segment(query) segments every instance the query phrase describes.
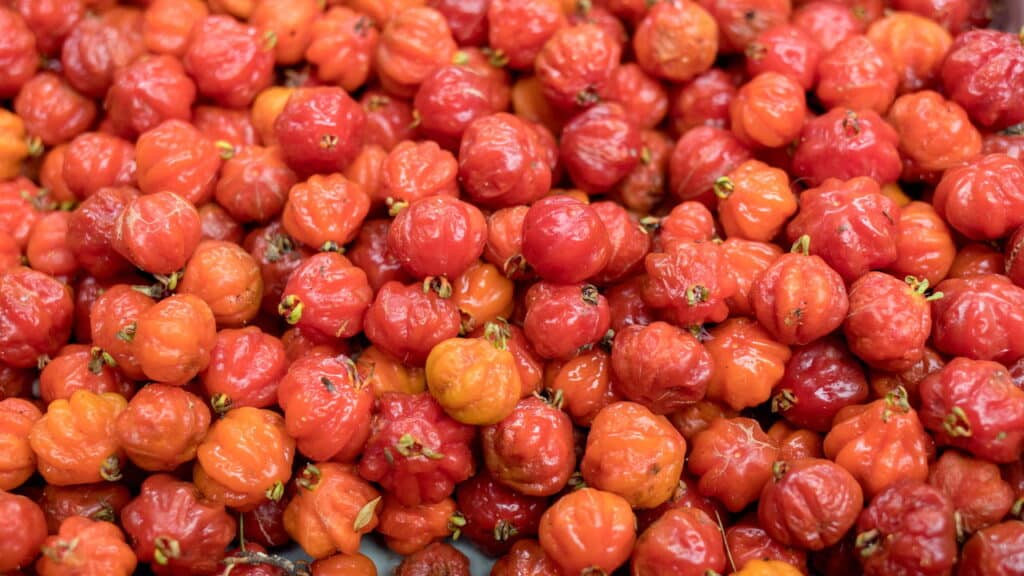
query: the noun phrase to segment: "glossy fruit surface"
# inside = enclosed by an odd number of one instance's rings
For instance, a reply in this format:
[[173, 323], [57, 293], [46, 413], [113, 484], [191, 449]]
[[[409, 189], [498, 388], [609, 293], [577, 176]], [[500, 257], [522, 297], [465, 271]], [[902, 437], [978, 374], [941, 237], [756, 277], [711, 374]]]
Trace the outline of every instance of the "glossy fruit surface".
[[1024, 574], [1024, 58], [1014, 0], [0, 0], [0, 573], [4, 576], [378, 576], [720, 576], [996, 576]]

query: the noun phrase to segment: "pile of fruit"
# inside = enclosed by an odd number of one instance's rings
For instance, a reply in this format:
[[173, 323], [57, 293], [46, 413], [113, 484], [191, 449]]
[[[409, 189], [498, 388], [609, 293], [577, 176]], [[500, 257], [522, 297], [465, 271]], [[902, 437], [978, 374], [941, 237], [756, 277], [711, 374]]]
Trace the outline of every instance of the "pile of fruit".
[[[229, 575], [234, 576], [377, 575], [360, 543], [373, 537], [404, 558], [397, 576], [466, 576], [471, 561], [449, 542], [460, 538], [494, 559], [493, 576], [797, 576], [1021, 576], [1024, 563], [1024, 36], [988, 28], [994, 7], [982, 0], [140, 0], [0, 0], [0, 575], [9, 576]], [[302, 547], [310, 562], [281, 555]]]

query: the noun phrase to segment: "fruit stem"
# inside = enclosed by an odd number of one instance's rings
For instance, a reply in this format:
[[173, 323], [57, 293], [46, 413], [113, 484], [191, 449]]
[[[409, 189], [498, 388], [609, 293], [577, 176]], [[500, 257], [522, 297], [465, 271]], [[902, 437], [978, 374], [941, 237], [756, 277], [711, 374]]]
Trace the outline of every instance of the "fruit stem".
[[794, 253], [801, 253], [806, 256], [809, 255], [810, 238], [809, 235], [803, 235], [792, 245], [791, 252]]
[[713, 188], [714, 192], [717, 197], [724, 200], [728, 198], [734, 191], [734, 184], [731, 179], [726, 176], [721, 176], [714, 181]]
[[100, 475], [103, 480], [110, 482], [115, 482], [120, 481], [123, 477], [120, 467], [120, 462], [117, 455], [112, 455], [106, 458], [101, 466]]
[[855, 547], [859, 550], [862, 557], [869, 557], [875, 553], [880, 543], [881, 537], [880, 533], [876, 528], [868, 531], [860, 533], [856, 536], [855, 543]]
[[159, 565], [164, 566], [168, 564], [169, 560], [179, 558], [181, 554], [181, 549], [178, 541], [168, 536], [159, 536], [154, 539], [154, 561]]
[[445, 299], [450, 298], [453, 293], [453, 289], [448, 279], [443, 276], [428, 276], [423, 283], [423, 292], [428, 293], [432, 291], [436, 293], [440, 298]]
[[447, 526], [449, 531], [451, 532], [451, 537], [453, 541], [457, 541], [461, 535], [461, 529], [466, 526], [467, 522], [466, 518], [462, 513], [457, 511], [453, 515], [449, 517]]
[[278, 312], [280, 316], [284, 317], [287, 323], [291, 325], [297, 324], [301, 319], [303, 311], [303, 304], [300, 298], [293, 294], [288, 294], [282, 298], [282, 300], [278, 307]]
[[226, 413], [232, 406], [232, 400], [227, 394], [221, 393], [216, 393], [211, 396], [210, 403], [215, 414], [222, 415]]
[[289, 576], [310, 576], [311, 574], [307, 562], [300, 560], [296, 561], [292, 561], [285, 558], [260, 552], [247, 551], [243, 549], [237, 552], [232, 556], [224, 558], [221, 562], [227, 567], [223, 574], [229, 574], [234, 567], [240, 565], [263, 565], [272, 566], [284, 571]]
[[315, 490], [319, 484], [321, 477], [321, 472], [313, 463], [307, 463], [296, 482], [298, 486], [310, 491]]
[[496, 349], [504, 350], [508, 350], [508, 341], [511, 336], [511, 331], [507, 322], [503, 318], [499, 318], [494, 321], [487, 322], [484, 327], [484, 338], [490, 342]]

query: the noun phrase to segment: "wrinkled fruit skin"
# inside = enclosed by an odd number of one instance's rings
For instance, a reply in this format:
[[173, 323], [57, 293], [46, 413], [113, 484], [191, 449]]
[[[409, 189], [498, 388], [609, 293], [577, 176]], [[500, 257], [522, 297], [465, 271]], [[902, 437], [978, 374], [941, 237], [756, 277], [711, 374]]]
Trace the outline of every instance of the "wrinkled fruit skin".
[[941, 492], [922, 482], [908, 479], [895, 484], [878, 495], [864, 511], [857, 522], [857, 536], [856, 543], [865, 575], [879, 575], [910, 570], [918, 574], [948, 574], [956, 559], [956, 535], [952, 520], [952, 505]]

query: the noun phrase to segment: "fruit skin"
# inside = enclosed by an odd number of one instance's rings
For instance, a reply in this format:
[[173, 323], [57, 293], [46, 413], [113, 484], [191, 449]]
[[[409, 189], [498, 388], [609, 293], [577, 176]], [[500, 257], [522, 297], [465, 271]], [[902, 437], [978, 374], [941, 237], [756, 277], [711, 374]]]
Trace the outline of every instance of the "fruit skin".
[[1006, 241], [1005, 253], [1005, 275], [1015, 284], [1020, 287], [1024, 288], [1024, 224]]
[[949, 574], [956, 559], [956, 537], [951, 503], [941, 492], [919, 480], [904, 479], [881, 492], [862, 513], [857, 523], [856, 547], [866, 576], [874, 576], [911, 571], [916, 574], [929, 575]]
[[[409, 274], [418, 279], [436, 276], [443, 276], [453, 279], [460, 275], [482, 255], [486, 241], [486, 221], [482, 212], [471, 204], [446, 195], [435, 195], [414, 201], [397, 215], [390, 225], [387, 242], [388, 249], [398, 260]], [[446, 250], [437, 250], [442, 244]]]
[[452, 534], [453, 520], [457, 508], [454, 499], [447, 498], [437, 503], [406, 506], [397, 501], [394, 497], [385, 494], [379, 512], [379, 522], [375, 531], [383, 536], [387, 548], [406, 557], [424, 548], [429, 544]]
[[977, 532], [963, 547], [958, 573], [963, 576], [979, 576], [984, 575], [1009, 576], [1019, 569], [1018, 557], [1024, 546], [1024, 522], [1011, 520]]
[[169, 119], [142, 133], [136, 144], [137, 183], [143, 195], [162, 191], [174, 193], [195, 205], [201, 205], [212, 198], [221, 161], [214, 141], [204, 138], [196, 128], [185, 120]]
[[643, 405], [657, 414], [667, 414], [703, 397], [713, 369], [711, 357], [700, 342], [688, 332], [667, 323], [658, 321], [646, 326], [629, 326], [617, 334], [613, 344], [611, 362], [616, 379], [615, 390], [629, 400]]
[[448, 543], [436, 542], [406, 558], [395, 570], [395, 576], [429, 576], [439, 571], [443, 574], [448, 574], [452, 576], [470, 576], [469, 558]]
[[581, 349], [596, 344], [608, 335], [610, 316], [607, 300], [593, 284], [558, 284], [542, 281], [530, 287], [525, 296], [525, 317], [523, 321], [523, 329], [525, 336], [536, 352], [542, 358], [566, 360], [577, 354]]
[[[684, 576], [702, 576], [710, 572], [725, 571], [727, 559], [722, 537], [717, 525], [707, 514], [696, 508], [675, 508], [667, 512], [640, 534], [632, 553], [630, 575], [635, 576], [651, 576], [668, 573]], [[677, 542], [688, 542], [686, 547], [677, 546]]]
[[713, 125], [695, 127], [686, 131], [677, 141], [669, 161], [669, 191], [677, 198], [683, 201], [692, 200], [702, 200], [711, 193], [714, 182], [720, 176], [738, 167], [752, 156], [750, 149], [733, 132]]
[[124, 463], [124, 456], [115, 428], [118, 415], [126, 409], [127, 401], [117, 393], [95, 394], [85, 390], [78, 390], [67, 400], [58, 400], [51, 403], [43, 417], [35, 422], [29, 435], [29, 442], [37, 457], [39, 472], [48, 483], [62, 486], [118, 480]]
[[366, 122], [366, 112], [343, 89], [334, 87], [303, 87], [293, 92], [274, 124], [274, 130], [281, 146], [286, 164], [299, 175], [328, 174], [342, 171], [354, 160], [362, 145], [362, 132]]
[[0, 401], [0, 412], [3, 416], [0, 420], [0, 445], [4, 448], [3, 455], [0, 459], [0, 490], [15, 490], [36, 472], [36, 457], [29, 444], [29, 435], [34, 423], [42, 417], [40, 410], [29, 401], [19, 398], [5, 398]]
[[[588, 205], [568, 196], [558, 195], [544, 198], [534, 203], [526, 213], [523, 221], [522, 242], [522, 253], [526, 260], [540, 276], [549, 282], [567, 284], [581, 282], [601, 271], [609, 261], [611, 248], [606, 228], [597, 213]], [[572, 229], [572, 235], [567, 234]]]
[[4, 30], [4, 42], [0, 49], [0, 59], [6, 72], [3, 80], [0, 84], [0, 97], [9, 98], [16, 96], [19, 90], [34, 74], [39, 64], [39, 60], [36, 54], [36, 38], [22, 16], [11, 7], [4, 7], [0, 12], [0, 29]]
[[364, 334], [377, 347], [407, 364], [423, 367], [432, 347], [441, 341], [458, 336], [461, 320], [457, 307], [450, 298], [442, 298], [432, 291], [425, 292], [420, 284], [405, 286], [396, 281], [390, 281], [380, 287], [373, 302], [364, 316]]
[[756, 513], [749, 513], [725, 530], [725, 539], [739, 574], [746, 576], [798, 576], [805, 573], [807, 563], [807, 554], [802, 549], [784, 546], [773, 539], [761, 528], [757, 521]]
[[932, 302], [933, 326], [933, 343], [937, 350], [946, 354], [981, 360], [993, 360], [1009, 364], [1024, 355], [1024, 289], [1011, 283], [1006, 277], [998, 274], [983, 274], [964, 278], [950, 278], [937, 285], [934, 291], [943, 293], [943, 297]]
[[280, 149], [276, 147], [245, 146], [222, 164], [219, 178], [215, 190], [215, 200], [239, 223], [255, 222], [264, 224], [280, 214], [288, 197], [290, 188], [296, 183], [296, 175], [285, 165]]
[[[722, 503], [727, 510], [736, 513], [755, 501], [772, 474], [772, 464], [779, 458], [779, 450], [774, 441], [767, 436], [756, 421], [746, 418], [720, 418], [712, 421], [706, 430], [698, 432], [692, 441], [692, 449], [688, 461], [688, 472], [699, 478], [698, 491], [705, 497], [713, 498]], [[723, 454], [728, 454], [729, 458], [723, 458]]]
[[310, 462], [299, 475], [297, 491], [284, 513], [284, 524], [289, 534], [302, 548], [306, 553], [316, 559], [324, 558], [338, 552], [349, 554], [357, 554], [362, 535], [370, 532], [377, 526], [381, 496], [375, 488], [344, 465], [331, 462], [324, 462], [314, 465]]
[[752, 79], [741, 87], [730, 105], [730, 119], [732, 132], [740, 141], [749, 146], [765, 148], [776, 148], [787, 145], [799, 136], [807, 113], [806, 99], [803, 88], [792, 79], [776, 72], [765, 72]]
[[334, 252], [320, 252], [305, 260], [292, 272], [284, 289], [277, 312], [288, 324], [296, 326], [306, 334], [323, 342], [329, 342], [341, 338], [350, 338], [362, 332], [364, 314], [373, 301], [373, 291], [363, 270], [355, 266], [341, 254]]
[[666, 3], [649, 8], [637, 26], [633, 41], [633, 46], [639, 64], [645, 72], [661, 79], [682, 83], [709, 69], [712, 65], [718, 49], [719, 28], [714, 18], [697, 2]]
[[1024, 166], [1017, 160], [1004, 154], [989, 154], [980, 157], [963, 166], [950, 168], [944, 174], [935, 191], [933, 204], [937, 212], [956, 230], [971, 240], [995, 240], [1007, 236], [1024, 222]]
[[247, 107], [259, 92], [268, 87], [272, 82], [274, 55], [271, 44], [256, 27], [244, 24], [226, 15], [211, 15], [200, 20], [193, 31], [182, 60], [186, 70], [195, 80], [198, 92], [225, 107], [238, 108]]
[[784, 375], [785, 367], [791, 356], [790, 348], [777, 342], [759, 325], [749, 318], [735, 317], [727, 320], [710, 331], [710, 338], [704, 344], [705, 349], [710, 355], [714, 366], [706, 393], [706, 399], [724, 404], [734, 410], [757, 406], [770, 398], [772, 390]]
[[503, 208], [536, 201], [550, 189], [553, 177], [550, 167], [543, 159], [544, 151], [536, 131], [527, 121], [508, 113], [499, 112], [474, 119], [463, 132], [458, 154], [459, 168], [459, 181], [466, 196], [476, 204], [487, 207]]
[[177, 194], [163, 191], [131, 198], [116, 220], [112, 245], [117, 252], [136, 266], [152, 274], [170, 275], [182, 269], [197, 247], [201, 239], [201, 222], [195, 206]]
[[88, 130], [96, 118], [97, 108], [93, 100], [81, 94], [71, 87], [64, 78], [52, 72], [40, 72], [25, 83], [15, 99], [13, 109], [23, 121], [28, 134], [39, 138], [45, 145], [52, 146], [67, 143]]
[[744, 52], [748, 45], [755, 40], [759, 33], [786, 22], [789, 18], [791, 10], [791, 2], [784, 0], [700, 0], [700, 5], [713, 15], [719, 25], [719, 50], [724, 53]]
[[541, 517], [548, 504], [548, 499], [541, 497], [527, 496], [502, 484], [486, 473], [481, 473], [460, 485], [456, 495], [460, 510], [465, 518], [465, 526], [461, 526], [461, 533], [483, 552], [491, 556], [499, 556], [508, 551], [521, 539], [536, 537]]
[[45, 516], [49, 533], [54, 534], [58, 532], [61, 525], [66, 519], [77, 516], [109, 522], [116, 522], [120, 512], [132, 499], [131, 491], [124, 484], [104, 482], [99, 484], [89, 484], [65, 487], [52, 485], [46, 486], [38, 500]]
[[316, 65], [316, 77], [326, 83], [338, 85], [351, 92], [356, 90], [365, 83], [371, 71], [374, 51], [379, 41], [380, 32], [368, 16], [344, 6], [332, 6], [323, 14], [318, 16], [313, 22], [309, 34], [309, 43], [305, 51], [305, 59]]
[[519, 2], [515, 0], [494, 0], [489, 3], [487, 12], [488, 28], [488, 45], [506, 57], [510, 68], [516, 70], [530, 69], [546, 41], [556, 32], [567, 25], [567, 21], [562, 6], [557, 0], [529, 0], [525, 2]]
[[782, 170], [771, 167], [757, 160], [748, 160], [724, 177], [716, 180], [714, 190], [719, 199], [717, 211], [723, 228], [728, 238], [736, 237], [756, 241], [769, 242], [776, 237], [789, 218], [797, 212], [797, 200], [791, 190], [788, 175]]
[[423, 134], [448, 150], [457, 151], [461, 149], [461, 140], [466, 130], [475, 120], [496, 112], [493, 93], [497, 90], [489, 77], [469, 66], [457, 64], [450, 64], [438, 68], [426, 78], [417, 90], [413, 105], [418, 114], [419, 124], [417, 128]]
[[726, 300], [731, 315], [738, 316], [752, 316], [752, 307], [750, 294], [754, 281], [772, 264], [784, 253], [777, 244], [755, 242], [738, 239], [727, 239], [721, 246], [729, 262], [733, 278], [736, 284], [736, 292]]
[[898, 148], [899, 134], [875, 110], [835, 107], [823, 115], [809, 120], [803, 127], [793, 160], [793, 174], [807, 179], [812, 186], [818, 186], [830, 178], [846, 180], [861, 176], [870, 177], [881, 185], [897, 181], [903, 168]]
[[842, 329], [852, 352], [874, 368], [895, 372], [907, 369], [922, 359], [926, 343], [932, 331], [931, 307], [922, 290], [928, 287], [913, 278], [909, 283], [880, 272], [869, 272], [852, 283], [849, 292], [850, 308]]
[[139, 191], [131, 187], [109, 187], [101, 189], [81, 202], [71, 213], [66, 234], [66, 242], [78, 265], [98, 280], [105, 280], [118, 277], [130, 271], [133, 265], [114, 248], [113, 241], [115, 235], [117, 218], [129, 202], [139, 195]]
[[[383, 160], [380, 168], [379, 185], [373, 199], [377, 202], [392, 206], [394, 202], [403, 201], [409, 203], [433, 196], [442, 195], [456, 197], [459, 191], [457, 181], [458, 162], [452, 152], [441, 148], [438, 144], [432, 141], [414, 142], [410, 140], [402, 140], [394, 145]], [[394, 207], [396, 212], [400, 209], [400, 205]]]
[[943, 171], [975, 157], [981, 150], [981, 134], [970, 121], [965, 110], [955, 102], [944, 98], [936, 92], [928, 90], [901, 95], [892, 105], [886, 118], [900, 136], [899, 150], [904, 162], [903, 180], [914, 181], [937, 182]]
[[43, 553], [36, 565], [36, 569], [40, 576], [98, 576], [102, 575], [117, 576], [129, 576], [134, 573], [137, 562], [134, 552], [125, 542], [123, 533], [117, 526], [109, 522], [97, 521], [82, 517], [70, 517], [61, 524], [59, 532], [48, 538], [43, 544]]
[[157, 303], [141, 312], [136, 323], [135, 333], [131, 343], [131, 347], [142, 371], [148, 379], [173, 385], [183, 385], [207, 368], [210, 361], [210, 353], [216, 342], [216, 320], [208, 305], [196, 296], [185, 294], [176, 294]]
[[1024, 391], [1014, 385], [1006, 368], [1000, 363], [957, 357], [937, 372], [925, 378], [920, 385], [922, 423], [933, 435], [938, 444], [961, 448], [980, 458], [999, 463], [1009, 463], [1016, 459], [1024, 445]]
[[3, 109], [0, 113], [0, 178], [7, 180], [17, 177], [21, 171], [23, 161], [28, 157], [29, 151], [26, 142], [25, 126], [23, 121], [19, 116]]
[[840, 339], [827, 337], [794, 349], [772, 401], [772, 411], [781, 413], [786, 421], [801, 427], [824, 433], [829, 431], [836, 414], [845, 407], [862, 403], [868, 397], [869, 391], [863, 368]]
[[41, 547], [47, 537], [46, 522], [42, 511], [36, 503], [26, 497], [0, 490], [0, 508], [7, 520], [0, 528], [0, 570], [15, 571], [23, 567], [28, 568], [39, 553]]
[[[215, 486], [214, 491], [204, 487], [204, 491], [208, 497], [225, 501], [238, 508], [254, 505], [266, 498], [273, 498], [276, 487], [282, 486], [290, 479], [296, 442], [287, 432], [284, 418], [275, 412], [249, 407], [241, 407], [229, 411], [212, 425], [209, 431], [197, 448], [196, 456], [197, 468], [201, 467], [208, 480], [208, 486]], [[214, 493], [220, 489], [227, 497], [217, 498]]]
[[93, 303], [89, 320], [92, 343], [113, 357], [120, 371], [127, 377], [134, 380], [142, 380], [146, 378], [139, 363], [137, 349], [134, 343], [134, 335], [137, 330], [139, 317], [156, 303], [152, 298], [136, 290], [130, 284], [114, 284], [97, 297]]
[[210, 411], [203, 400], [183, 388], [161, 384], [151, 384], [142, 388], [128, 403], [126, 408], [117, 416], [116, 431], [117, 438], [129, 459], [137, 466], [148, 471], [171, 471], [195, 458], [197, 448], [209, 429], [211, 418]]
[[817, 67], [823, 52], [821, 45], [807, 32], [795, 25], [782, 23], [764, 29], [745, 48], [746, 69], [749, 76], [753, 77], [765, 71], [774, 71], [788, 75], [799, 82], [805, 90], [811, 90], [816, 83], [818, 74]]
[[355, 364], [345, 355], [335, 355], [315, 349], [291, 363], [277, 388], [277, 402], [283, 411], [287, 436], [296, 440], [298, 450], [304, 455], [316, 461], [335, 460], [345, 462], [354, 460], [369, 436], [373, 402], [373, 392], [369, 385], [360, 379]]
[[912, 276], [920, 280], [927, 280], [931, 286], [935, 286], [946, 277], [954, 261], [956, 250], [949, 228], [931, 205], [924, 202], [914, 201], [902, 207], [896, 236], [897, 258], [886, 270], [898, 278]]
[[259, 312], [263, 296], [263, 281], [259, 266], [253, 257], [239, 245], [233, 242], [216, 240], [205, 240], [200, 242], [186, 266], [179, 287], [179, 293], [192, 294], [204, 300], [210, 308], [219, 326], [241, 326], [253, 320]]
[[612, 37], [596, 24], [584, 23], [559, 30], [544, 44], [534, 64], [537, 77], [540, 81], [545, 97], [556, 107], [569, 110], [590, 105], [608, 81], [621, 58], [621, 46]]
[[827, 460], [817, 459], [799, 459], [774, 466], [773, 476], [763, 489], [758, 507], [758, 515], [761, 525], [769, 535], [785, 545], [793, 545], [812, 550], [820, 550], [839, 542], [856, 521], [863, 505], [863, 493], [859, 484], [845, 469]]
[[867, 497], [871, 498], [902, 479], [925, 480], [928, 474], [928, 458], [933, 449], [931, 439], [926, 433], [915, 411], [908, 405], [905, 390], [898, 388], [867, 405], [853, 405], [842, 408], [835, 416], [832, 429], [826, 435], [823, 447], [825, 455], [848, 470], [860, 483]]
[[975, 122], [992, 131], [997, 131], [1024, 121], [1024, 110], [1014, 103], [1024, 98], [1024, 82], [1020, 73], [1024, 68], [1024, 50], [1017, 35], [993, 30], [969, 30], [956, 37], [942, 65], [941, 72], [942, 83], [949, 97], [965, 108]]
[[377, 483], [407, 506], [440, 501], [452, 494], [456, 484], [474, 475], [474, 463], [469, 444], [477, 434], [475, 428], [458, 422], [446, 415], [440, 405], [427, 393], [411, 395], [399, 393], [386, 393], [379, 401], [379, 409], [374, 418], [371, 435], [365, 446], [358, 473], [364, 478]]
[[848, 37], [823, 56], [818, 66], [819, 80], [815, 93], [820, 101], [829, 108], [842, 106], [857, 109], [869, 109], [883, 115], [894, 101], [899, 81], [897, 71], [887, 55], [874, 44], [868, 36], [858, 34]]
[[641, 145], [640, 129], [633, 124], [622, 106], [613, 102], [605, 102], [593, 106], [570, 120], [562, 131], [559, 150], [561, 162], [577, 187], [589, 194], [599, 194], [610, 190], [640, 163]]
[[473, 330], [512, 315], [514, 304], [514, 295], [515, 284], [508, 278], [493, 264], [476, 261], [466, 271], [454, 280], [452, 298], [458, 306], [462, 320], [462, 331]]
[[911, 12], [894, 12], [872, 23], [866, 34], [869, 39], [892, 63], [899, 77], [899, 92], [904, 93], [922, 89], [934, 84], [938, 77], [945, 58], [953, 41], [953, 36], [938, 23], [933, 20]]
[[436, 67], [449, 63], [457, 49], [449, 27], [442, 14], [432, 8], [415, 6], [399, 13], [385, 25], [375, 55], [374, 66], [384, 88], [391, 93], [401, 97], [412, 97], [418, 87]]
[[819, 256], [796, 252], [791, 252], [780, 257], [756, 278], [750, 290], [750, 301], [755, 317], [780, 343], [788, 345], [805, 345], [830, 333], [841, 325], [848, 311], [849, 303], [842, 276], [833, 269]]
[[22, 266], [18, 266], [0, 274], [0, 312], [6, 320], [0, 330], [0, 360], [13, 367], [28, 368], [36, 365], [40, 355], [55, 355], [71, 334], [74, 307], [70, 288], [45, 274]]
[[208, 5], [198, 0], [189, 0], [182, 2], [175, 0], [154, 0], [144, 12], [143, 37], [146, 48], [152, 53], [169, 55], [178, 58], [184, 55], [189, 43], [190, 33], [194, 26], [209, 14]]
[[602, 409], [592, 423], [580, 469], [587, 485], [620, 495], [636, 508], [654, 508], [669, 500], [678, 483], [686, 447], [685, 441], [665, 417], [657, 415], [641, 405], [630, 402], [617, 402]]
[[737, 287], [724, 251], [719, 243], [699, 240], [693, 241], [667, 242], [663, 250], [653, 251], [644, 257], [644, 265], [647, 275], [643, 282], [643, 299], [648, 305], [661, 311], [664, 318], [681, 327], [689, 327], [707, 322], [721, 322], [727, 317], [729, 309], [726, 300], [735, 294]]
[[193, 484], [180, 481], [168, 474], [157, 474], [147, 478], [143, 483], [139, 495], [121, 511], [121, 523], [139, 561], [148, 563], [156, 575], [203, 574], [213, 575], [222, 569], [220, 562], [230, 541], [235, 537], [236, 521], [225, 511], [223, 505], [215, 504], [204, 499]]
[[462, 423], [480, 426], [495, 424], [509, 415], [513, 410], [521, 395], [521, 384], [514, 357], [500, 338], [490, 340], [486, 338], [454, 338], [443, 341], [434, 346], [427, 359], [425, 370], [428, 389], [450, 416]]
[[897, 260], [896, 237], [900, 211], [895, 202], [881, 194], [877, 182], [867, 177], [859, 177], [845, 181], [826, 179], [821, 186], [806, 191], [802, 194], [800, 211], [787, 227], [787, 235], [792, 242], [805, 235], [809, 236], [811, 253], [820, 256], [848, 282], [852, 282], [870, 270], [884, 268]]
[[609, 574], [627, 561], [636, 541], [635, 518], [626, 500], [617, 495], [592, 488], [583, 488], [559, 498], [542, 516], [539, 534], [540, 544], [549, 557], [567, 574], [579, 574], [592, 566]]
[[[955, 522], [959, 541], [980, 530], [997, 524], [1005, 517], [1014, 504], [1014, 491], [1010, 484], [1001, 477], [999, 468], [996, 464], [967, 456], [955, 450], [946, 450], [932, 466], [927, 482], [942, 491], [952, 502], [955, 512]], [[966, 489], [971, 485], [975, 489]]]
[[252, 406], [258, 408], [266, 408], [276, 403], [278, 385], [288, 369], [288, 363], [284, 346], [279, 338], [264, 332], [255, 326], [236, 329], [225, 329], [218, 332], [216, 343], [211, 351], [211, 359], [206, 371], [200, 375], [204, 390], [211, 398], [223, 394], [230, 407]]
[[83, 18], [76, 23], [61, 47], [60, 59], [64, 76], [74, 88], [90, 98], [99, 99], [105, 95], [112, 83], [115, 70], [124, 67], [140, 56], [144, 51], [141, 29], [142, 14], [138, 9], [115, 7], [96, 18]]
[[181, 62], [175, 58], [164, 55], [142, 57], [125, 67], [115, 70], [112, 84], [104, 102], [110, 121], [118, 133], [126, 137], [134, 137], [155, 128], [165, 121], [175, 119], [187, 122], [191, 119], [191, 109], [196, 97], [196, 86], [186, 74]]
[[572, 423], [565, 413], [536, 396], [529, 396], [519, 401], [510, 415], [500, 422], [481, 429], [481, 441], [484, 463], [491, 476], [500, 483], [527, 496], [542, 497], [554, 495], [565, 488], [576, 466], [577, 458]]
[[517, 541], [505, 555], [501, 557], [492, 565], [492, 576], [558, 576], [562, 574], [561, 570], [547, 554], [536, 540], [525, 539]]
[[312, 249], [321, 249], [331, 242], [339, 246], [347, 244], [355, 238], [371, 207], [371, 199], [362, 186], [340, 174], [314, 175], [305, 181], [292, 186], [288, 192], [280, 221], [289, 235]]

